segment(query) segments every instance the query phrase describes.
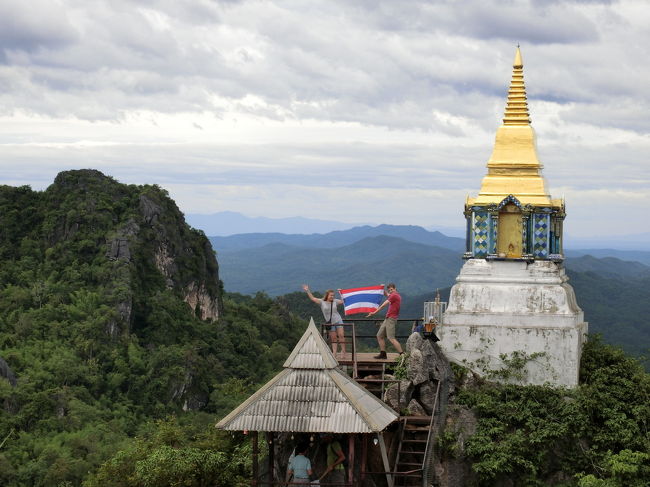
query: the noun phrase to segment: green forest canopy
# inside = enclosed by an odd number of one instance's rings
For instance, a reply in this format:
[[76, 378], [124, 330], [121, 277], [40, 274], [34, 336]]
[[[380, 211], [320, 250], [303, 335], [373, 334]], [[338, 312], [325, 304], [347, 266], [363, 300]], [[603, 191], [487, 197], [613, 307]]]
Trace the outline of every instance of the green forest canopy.
[[[0, 352], [18, 378], [15, 387], [0, 378], [0, 485], [11, 487], [30, 485], [53, 487], [246, 485], [250, 469], [250, 451], [244, 437], [216, 431], [212, 425], [274, 374], [304, 330], [305, 322], [289, 312], [285, 302], [264, 296], [222, 295], [215, 266], [209, 265], [204, 235], [185, 226], [181, 214], [163, 190], [155, 186], [125, 186], [95, 171], [62, 173], [44, 193], [26, 188], [0, 187]], [[494, 479], [508, 477], [526, 485], [536, 485], [558, 465], [563, 469], [565, 485], [597, 486], [642, 485], [648, 479], [650, 378], [634, 360], [596, 340], [586, 346], [579, 388], [571, 391], [537, 387], [499, 386], [487, 383], [464, 393], [460, 399], [480, 413], [478, 432], [468, 445], [482, 485], [493, 485]], [[183, 282], [198, 278], [212, 281], [212, 293], [224, 302], [217, 322], [199, 319], [183, 299]], [[153, 256], [161, 237], [177, 250], [187, 274], [174, 275], [173, 285], [158, 271]], [[142, 229], [132, 236], [131, 259], [108, 259], [109, 244], [131, 219]], [[143, 195], [162, 210], [157, 226], [146, 223], [140, 208]], [[118, 305], [130, 297], [134, 309], [127, 327], [122, 321]]]

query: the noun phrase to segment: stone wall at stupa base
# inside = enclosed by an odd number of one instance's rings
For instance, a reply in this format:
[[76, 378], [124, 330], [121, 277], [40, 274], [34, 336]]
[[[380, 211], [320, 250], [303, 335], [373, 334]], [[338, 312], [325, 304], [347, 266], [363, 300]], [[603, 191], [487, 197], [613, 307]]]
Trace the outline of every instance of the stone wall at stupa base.
[[440, 339], [440, 346], [449, 360], [458, 363], [491, 380], [524, 384], [545, 384], [574, 387], [578, 384], [580, 358], [588, 327], [581, 310], [576, 303], [575, 295], [562, 266], [551, 261], [527, 261], [471, 259], [465, 263], [450, 294], [449, 304], [437, 333]]

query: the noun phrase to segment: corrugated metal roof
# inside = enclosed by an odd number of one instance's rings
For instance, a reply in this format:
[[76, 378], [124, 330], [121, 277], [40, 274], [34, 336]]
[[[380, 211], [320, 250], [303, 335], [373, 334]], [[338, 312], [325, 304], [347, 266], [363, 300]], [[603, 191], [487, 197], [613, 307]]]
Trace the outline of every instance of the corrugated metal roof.
[[338, 363], [327, 344], [322, 337], [315, 325], [313, 318], [311, 318], [307, 329], [283, 365], [284, 367], [314, 369], [331, 369], [337, 367]]
[[329, 348], [312, 321], [284, 365], [285, 369], [218, 423], [217, 428], [234, 431], [250, 430], [255, 431], [358, 433], [368, 433], [381, 431], [399, 417], [393, 410], [337, 368], [337, 363]]

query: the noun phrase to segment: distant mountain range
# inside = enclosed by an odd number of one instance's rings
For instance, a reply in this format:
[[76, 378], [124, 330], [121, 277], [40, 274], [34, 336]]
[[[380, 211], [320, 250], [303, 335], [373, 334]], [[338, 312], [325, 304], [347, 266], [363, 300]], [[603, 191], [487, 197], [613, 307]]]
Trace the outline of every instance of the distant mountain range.
[[[365, 226], [325, 234], [297, 235], [270, 233], [247, 234], [209, 238], [218, 254], [221, 275], [229, 291], [247, 294], [263, 291], [271, 295], [279, 295], [297, 290], [304, 281], [315, 288], [350, 287], [395, 281], [405, 293], [414, 295], [429, 292], [436, 288], [444, 288], [452, 285], [463, 262], [461, 258], [464, 248], [464, 240], [414, 226], [379, 225], [375, 227]], [[606, 278], [637, 278], [650, 277], [650, 268], [639, 260], [650, 262], [650, 252], [634, 251], [619, 252], [638, 261], [628, 261], [612, 257], [598, 258], [575, 250], [570, 252], [565, 262], [567, 269], [577, 272], [592, 272]], [[600, 255], [606, 254], [607, 250], [601, 250]]]
[[247, 233], [267, 232], [272, 233], [300, 233], [304, 234], [317, 233], [326, 233], [338, 230], [344, 230], [361, 224], [359, 223], [347, 223], [329, 220], [298, 217], [283, 218], [249, 217], [237, 212], [226, 211], [206, 215], [196, 214], [186, 214], [186, 220], [191, 226], [203, 230], [206, 235], [215, 236], [223, 236]]
[[[404, 312], [410, 317], [421, 316], [423, 301], [432, 299], [437, 287], [445, 300], [463, 263], [464, 240], [414, 226], [379, 225], [357, 227], [347, 230], [310, 235], [271, 233], [258, 233], [209, 238], [218, 255], [221, 276], [227, 291], [248, 294], [263, 291], [272, 296], [286, 296], [298, 312], [308, 312], [300, 306], [300, 285], [307, 282], [314, 291], [395, 282], [404, 297]], [[569, 250], [565, 265], [592, 332], [601, 332], [608, 341], [624, 346], [628, 352], [639, 355], [650, 347], [650, 268], [650, 251]], [[623, 260], [611, 254], [635, 260]]]
[[640, 250], [630, 250], [610, 249], [605, 248], [601, 249], [573, 249], [565, 250], [565, 255], [568, 257], [578, 257], [588, 255], [598, 258], [605, 258], [612, 257], [626, 261], [635, 261], [646, 265], [650, 265], [650, 251]]
[[368, 237], [386, 236], [399, 238], [409, 242], [437, 246], [458, 252], [462, 252], [465, 246], [464, 239], [444, 235], [438, 231], [430, 232], [419, 226], [395, 225], [380, 225], [378, 226], [362, 226], [340, 231], [334, 231], [323, 234], [308, 234], [256, 233], [243, 234], [221, 237], [210, 237], [213, 246], [217, 252], [254, 248], [276, 243], [311, 248], [335, 248], [352, 244]]
[[[236, 234], [227, 236], [211, 236], [210, 240], [214, 248], [220, 255], [226, 252], [257, 248], [268, 244], [281, 243], [293, 246], [312, 248], [334, 248], [351, 244], [368, 237], [381, 236], [389, 236], [403, 239], [410, 242], [436, 246], [463, 253], [465, 246], [465, 238], [449, 237], [438, 231], [429, 231], [419, 226], [405, 225], [385, 225], [371, 226], [365, 225], [342, 230], [309, 234], [283, 233], [278, 232], [268, 233], [261, 232]], [[650, 266], [650, 251], [640, 250], [627, 250], [599, 248], [595, 249], [576, 249], [565, 250], [566, 257], [577, 257], [588, 255], [599, 258], [612, 257], [628, 261], [636, 261]]]
[[301, 283], [307, 283], [315, 289], [345, 288], [384, 283], [395, 281], [405, 293], [418, 294], [437, 287], [448, 287], [456, 276], [461, 264], [458, 252], [439, 247], [410, 242], [400, 238], [383, 236], [367, 237], [354, 243], [336, 248], [322, 248], [293, 246], [282, 243], [270, 243], [261, 247], [218, 253], [221, 277], [229, 291], [247, 294], [262, 290], [272, 295], [280, 295], [300, 289]]
[[[298, 217], [283, 218], [251, 217], [232, 211], [224, 211], [211, 214], [186, 214], [186, 221], [192, 226], [203, 231], [207, 236], [229, 236], [241, 234], [255, 234], [264, 233], [304, 235], [315, 234], [326, 234], [330, 232], [347, 230], [366, 225], [375, 225], [368, 223], [349, 223], [325, 219]], [[598, 249], [593, 252], [604, 250], [608, 252], [605, 256], [611, 256], [621, 258], [630, 258], [623, 255], [614, 255], [610, 252], [631, 251], [639, 250], [650, 252], [650, 233], [646, 232], [641, 234], [616, 236], [607, 238], [599, 237], [577, 237], [570, 234], [565, 235], [565, 249]], [[464, 222], [460, 218], [457, 226], [430, 225], [425, 227], [428, 231], [438, 231], [448, 236], [464, 238]], [[591, 254], [598, 257], [604, 255]], [[582, 252], [581, 255], [592, 252]]]

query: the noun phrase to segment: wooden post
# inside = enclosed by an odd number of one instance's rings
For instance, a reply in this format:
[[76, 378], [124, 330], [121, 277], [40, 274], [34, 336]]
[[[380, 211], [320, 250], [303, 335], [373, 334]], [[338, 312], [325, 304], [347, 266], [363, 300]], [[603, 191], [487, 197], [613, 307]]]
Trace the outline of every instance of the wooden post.
[[354, 479], [355, 456], [355, 452], [354, 448], [355, 444], [355, 434], [348, 434], [348, 459], [347, 457], [348, 464], [348, 484], [352, 487]]
[[393, 487], [393, 475], [390, 473], [391, 471], [388, 458], [386, 445], [384, 439], [383, 432], [379, 432], [378, 435], [379, 444], [381, 452], [382, 458], [383, 463], [386, 474], [387, 483], [388, 487]]
[[252, 444], [252, 475], [251, 486], [256, 487], [258, 484], [259, 470], [258, 457], [259, 453], [258, 440], [258, 432], [256, 431], [250, 432]]
[[274, 451], [273, 432], [267, 432], [266, 437], [268, 449], [268, 468], [270, 485], [274, 485], [273, 484], [275, 480], [274, 469]]
[[368, 434], [362, 434], [362, 449], [360, 471], [360, 480], [363, 482], [365, 479], [366, 475], [367, 461], [368, 457], [367, 453], [368, 447]]

